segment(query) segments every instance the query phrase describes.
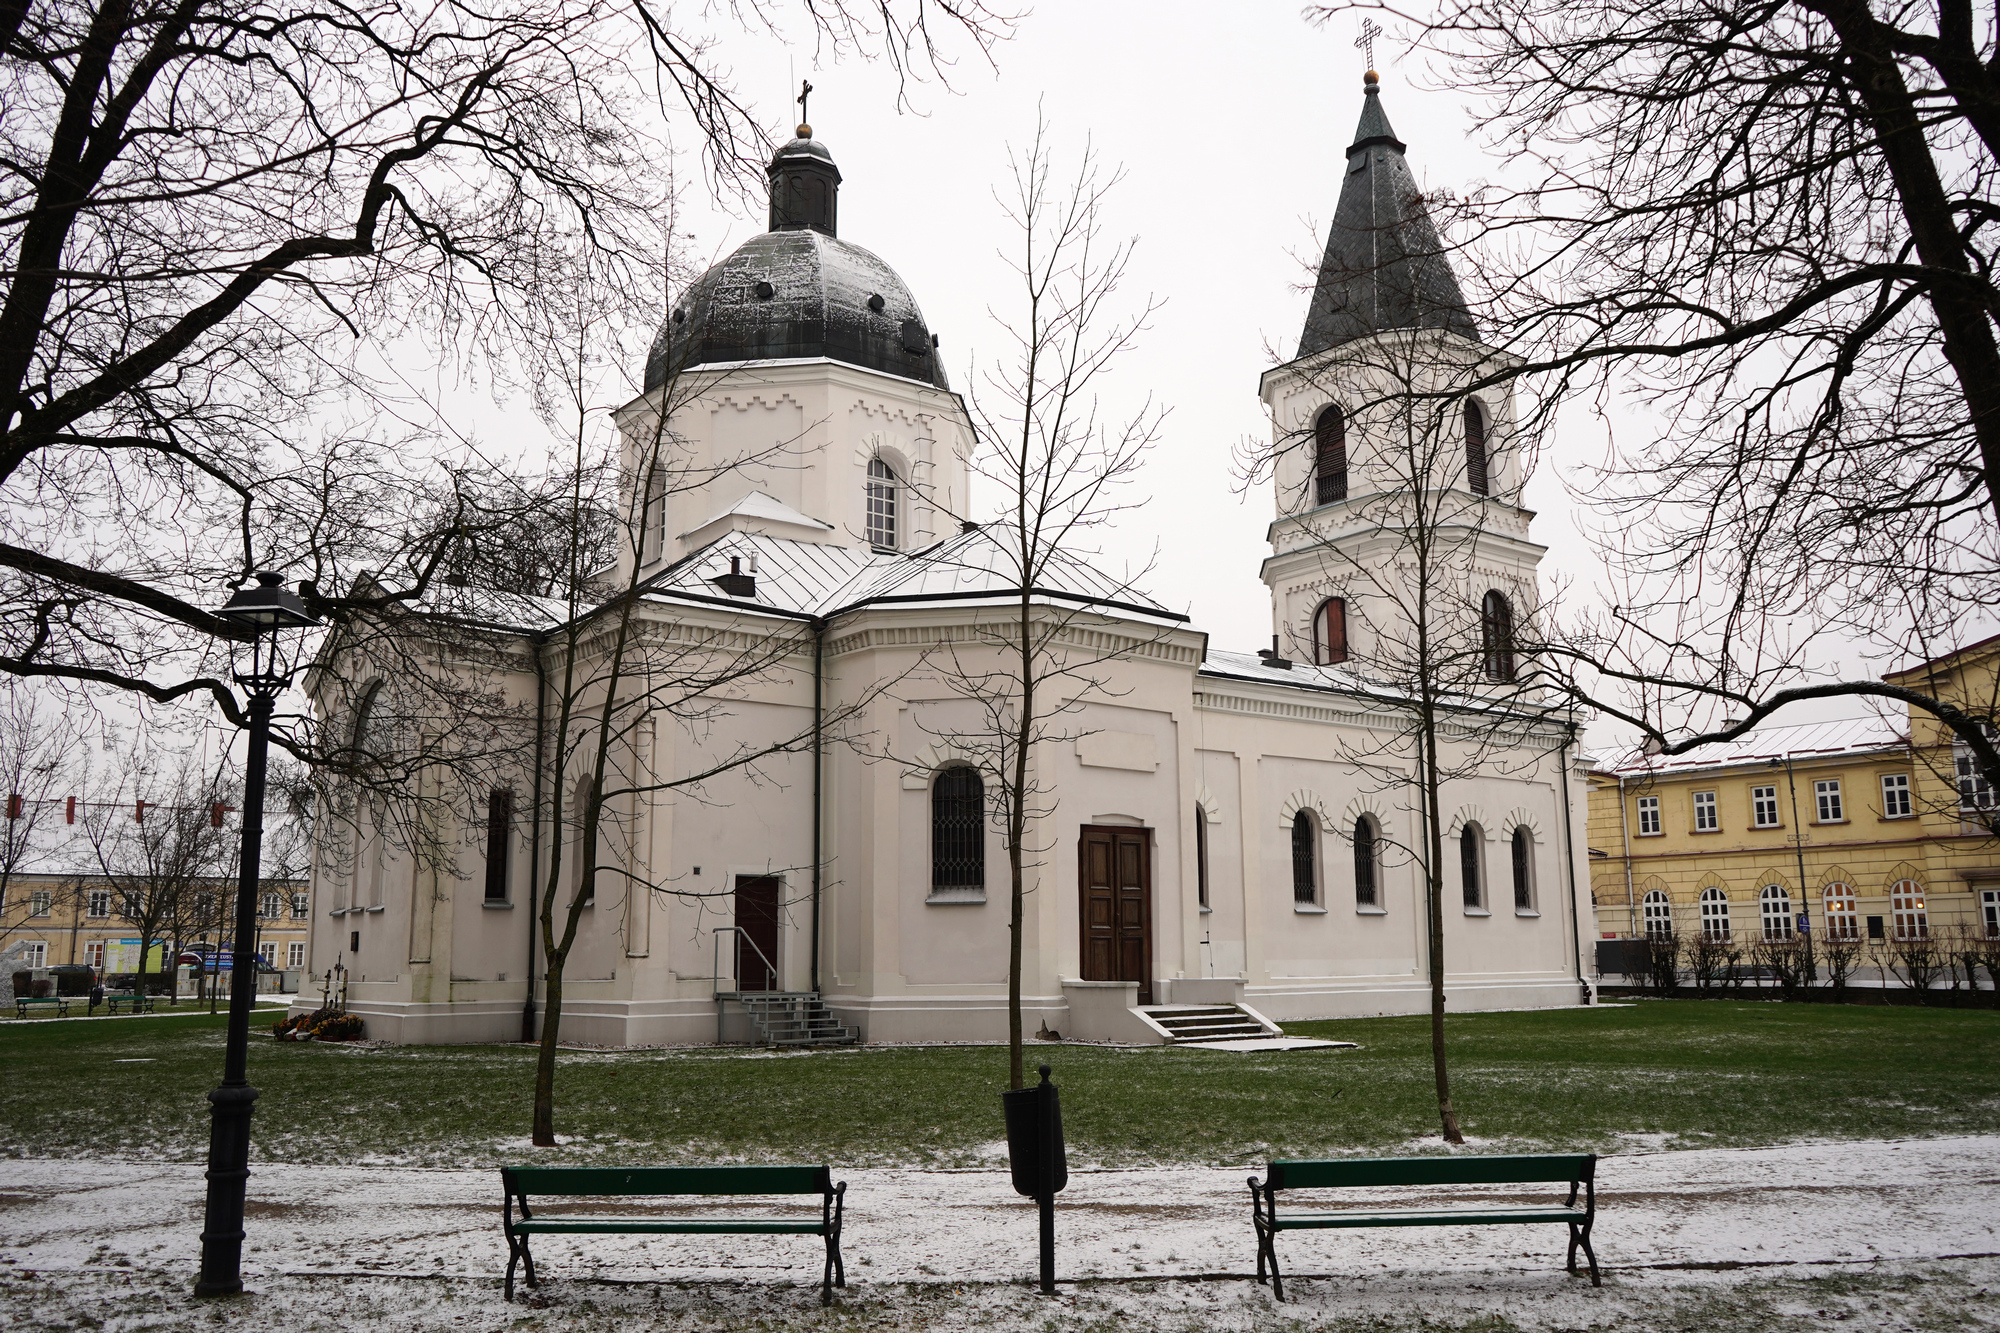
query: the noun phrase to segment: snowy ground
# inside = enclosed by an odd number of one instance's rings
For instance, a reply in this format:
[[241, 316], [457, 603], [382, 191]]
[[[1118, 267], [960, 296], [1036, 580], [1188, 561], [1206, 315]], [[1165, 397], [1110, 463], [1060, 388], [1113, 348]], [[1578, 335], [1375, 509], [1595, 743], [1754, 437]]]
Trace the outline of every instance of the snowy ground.
[[[1794, 1327], [2000, 1328], [2000, 1135], [1968, 1138], [1620, 1155], [1601, 1162], [1597, 1244], [1608, 1273], [1602, 1291], [1563, 1274], [1561, 1228], [1405, 1229], [1286, 1235], [1279, 1242], [1292, 1300], [1274, 1307], [1267, 1290], [1243, 1279], [1254, 1263], [1244, 1171], [1193, 1168], [1075, 1172], [1058, 1208], [1059, 1274], [1073, 1286], [1051, 1303], [1024, 1288], [1036, 1240], [1032, 1204], [1013, 1195], [1004, 1171], [837, 1170], [848, 1183], [847, 1289], [825, 1313], [816, 1304], [820, 1242], [793, 1237], [539, 1238], [544, 1284], [529, 1303], [504, 1306], [496, 1171], [259, 1166], [252, 1180], [247, 1299], [199, 1306], [189, 1300], [203, 1189], [200, 1167], [91, 1160], [8, 1160], [0, 1200], [0, 1329], [282, 1328], [294, 1333], [331, 1329], [841, 1328], [1150, 1329], [1341, 1327], [1408, 1329]], [[1396, 1192], [1465, 1199], [1478, 1191]]]

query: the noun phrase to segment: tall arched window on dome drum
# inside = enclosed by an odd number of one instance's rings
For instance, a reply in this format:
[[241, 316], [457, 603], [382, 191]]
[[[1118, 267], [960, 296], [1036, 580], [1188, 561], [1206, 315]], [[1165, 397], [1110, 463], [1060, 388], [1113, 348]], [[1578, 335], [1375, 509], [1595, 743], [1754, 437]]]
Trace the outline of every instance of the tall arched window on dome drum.
[[1474, 495], [1486, 496], [1490, 493], [1489, 465], [1487, 443], [1487, 424], [1484, 410], [1476, 400], [1468, 399], [1463, 406], [1467, 485]]
[[1526, 827], [1516, 825], [1511, 838], [1511, 864], [1515, 907], [1517, 911], [1532, 911], [1534, 905], [1532, 875], [1532, 839]]
[[1317, 417], [1314, 428], [1315, 450], [1315, 504], [1321, 506], [1345, 500], [1348, 493], [1345, 415], [1339, 405], [1330, 405]]
[[1478, 825], [1469, 823], [1462, 829], [1460, 837], [1460, 862], [1464, 907], [1469, 911], [1479, 911], [1485, 908], [1483, 849], [1483, 831]]
[[984, 894], [984, 784], [976, 768], [961, 765], [940, 770], [932, 784], [932, 894]]
[[1353, 832], [1355, 887], [1356, 903], [1358, 907], [1373, 907], [1378, 905], [1378, 878], [1379, 858], [1377, 833], [1373, 822], [1367, 815], [1357, 818]]
[[1515, 678], [1515, 655], [1514, 618], [1510, 603], [1506, 596], [1497, 590], [1490, 590], [1483, 599], [1481, 613], [1481, 633], [1484, 673], [1489, 681], [1510, 682]]
[[898, 480], [894, 472], [884, 460], [875, 457], [869, 462], [866, 486], [866, 538], [871, 546], [892, 549], [898, 547]]
[[1314, 612], [1312, 628], [1314, 663], [1321, 665], [1340, 664], [1348, 659], [1345, 607], [1344, 599], [1330, 598], [1322, 602]]
[[1308, 811], [1298, 811], [1292, 822], [1292, 860], [1295, 903], [1310, 904], [1317, 901], [1317, 823]]

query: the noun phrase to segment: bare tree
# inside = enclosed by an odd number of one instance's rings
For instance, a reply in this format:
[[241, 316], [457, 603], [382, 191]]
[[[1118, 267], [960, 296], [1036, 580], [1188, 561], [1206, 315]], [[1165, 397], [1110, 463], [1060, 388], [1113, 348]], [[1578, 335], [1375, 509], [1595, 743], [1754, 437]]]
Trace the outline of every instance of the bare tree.
[[[37, 708], [32, 690], [13, 683], [0, 698], [0, 786], [4, 786], [4, 823], [0, 823], [0, 945], [15, 931], [29, 925], [32, 918], [24, 913], [10, 920], [4, 909], [15, 905], [15, 877], [36, 867], [56, 824], [65, 817], [66, 790], [82, 775], [78, 755], [80, 739], [66, 712]], [[49, 889], [53, 911], [55, 894], [74, 893], [74, 883], [63, 882]]]
[[[992, 613], [980, 609], [965, 637], [940, 641], [927, 666], [954, 696], [973, 703], [973, 724], [930, 728], [942, 747], [978, 769], [994, 790], [981, 815], [997, 827], [1009, 863], [1009, 1088], [1023, 1087], [1022, 954], [1025, 899], [1049, 843], [1040, 827], [1054, 813], [1055, 795], [1035, 759], [1048, 745], [1089, 732], [1080, 714], [1091, 703], [1116, 697], [1110, 666], [1168, 633], [1181, 616], [1147, 613], [1131, 576], [1112, 579], [1082, 564], [1081, 543], [1131, 504], [1115, 499], [1116, 486], [1131, 479], [1156, 437], [1165, 412], [1149, 399], [1128, 418], [1101, 420], [1096, 393], [1114, 361], [1133, 346], [1159, 302], [1149, 297], [1120, 312], [1115, 305], [1136, 241], [1108, 239], [1104, 204], [1122, 173], [1104, 169], [1087, 143], [1073, 176], [1059, 178], [1048, 123], [1040, 117], [1028, 148], [1010, 156], [1010, 178], [1000, 202], [1017, 239], [1003, 259], [1015, 278], [1018, 304], [1000, 312], [1009, 347], [968, 395], [980, 447], [973, 469], [999, 489], [999, 520], [933, 554], [991, 578], [1008, 604]], [[1107, 614], [1106, 604], [1132, 603], [1139, 616]]]
[[1524, 441], [1548, 436], [1565, 404], [1655, 410], [1636, 443], [1616, 438], [1588, 488], [1604, 517], [1601, 545], [1615, 566], [1610, 610], [1549, 633], [1545, 668], [1669, 755], [1740, 734], [1792, 703], [1834, 696], [1870, 697], [1935, 717], [1996, 784], [2000, 770], [1988, 703], [1829, 667], [1856, 644], [1866, 657], [1931, 660], [1990, 630], [2000, 588], [2000, 363], [1991, 208], [2000, 141], [1994, 31], [1960, 3], [1874, 8], [1858, 0], [1735, 0], [1721, 5], [1631, 0], [1505, 0], [1406, 15], [1414, 45], [1480, 99], [1474, 126], [1501, 149], [1513, 183], [1481, 187], [1449, 211], [1460, 225], [1454, 257], [1490, 343], [1520, 359], [1502, 371], [1534, 389], [1518, 426]]

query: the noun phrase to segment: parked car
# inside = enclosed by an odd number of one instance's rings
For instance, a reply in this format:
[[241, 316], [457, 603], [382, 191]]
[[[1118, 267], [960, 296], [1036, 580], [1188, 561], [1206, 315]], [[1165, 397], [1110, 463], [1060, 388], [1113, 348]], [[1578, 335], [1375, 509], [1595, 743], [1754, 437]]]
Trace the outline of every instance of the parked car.
[[[184, 950], [177, 959], [177, 965], [199, 968], [203, 973], [226, 973], [233, 969], [233, 953], [226, 950]], [[278, 970], [259, 955], [253, 955], [254, 970], [261, 973], [274, 972]]]
[[96, 980], [96, 970], [87, 964], [57, 964], [47, 969], [55, 984], [55, 994], [65, 997], [79, 997], [88, 995]]

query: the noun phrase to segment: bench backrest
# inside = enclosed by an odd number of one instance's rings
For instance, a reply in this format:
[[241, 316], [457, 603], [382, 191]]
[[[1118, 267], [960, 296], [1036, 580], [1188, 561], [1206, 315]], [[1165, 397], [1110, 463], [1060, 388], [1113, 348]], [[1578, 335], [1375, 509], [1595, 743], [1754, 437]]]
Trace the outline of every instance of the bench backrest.
[[1273, 1189], [1327, 1188], [1384, 1186], [1562, 1182], [1594, 1180], [1596, 1154], [1548, 1154], [1299, 1161], [1281, 1160], [1269, 1162], [1267, 1185]]
[[502, 1167], [503, 1181], [508, 1194], [520, 1196], [660, 1195], [740, 1195], [829, 1194], [833, 1190], [828, 1165], [722, 1165], [642, 1168], [552, 1167]]

